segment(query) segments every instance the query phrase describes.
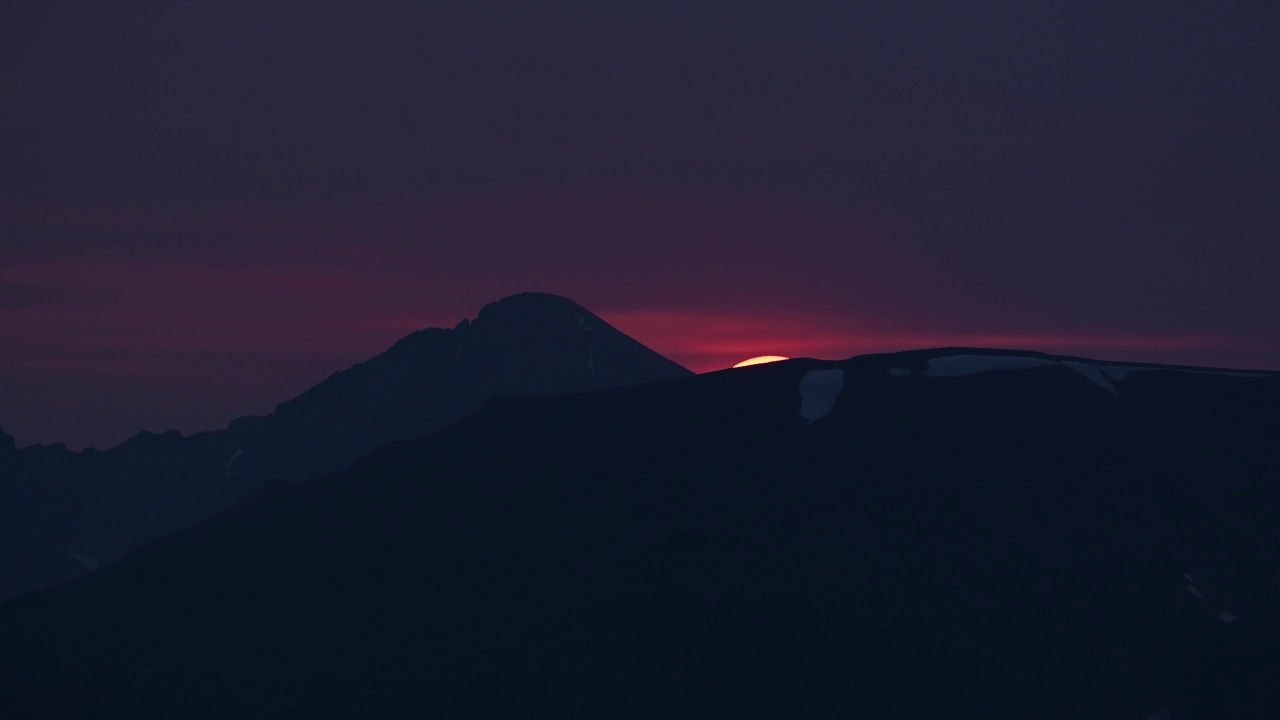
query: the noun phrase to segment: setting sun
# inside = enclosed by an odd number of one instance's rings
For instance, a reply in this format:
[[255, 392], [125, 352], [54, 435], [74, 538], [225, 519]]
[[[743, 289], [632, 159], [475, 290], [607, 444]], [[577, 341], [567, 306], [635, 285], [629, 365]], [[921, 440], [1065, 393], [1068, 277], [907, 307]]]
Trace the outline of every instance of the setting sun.
[[788, 357], [773, 355], [767, 355], [765, 356], [759, 356], [742, 361], [733, 366], [735, 368], [739, 368], [754, 365], [781, 361], [789, 359]]

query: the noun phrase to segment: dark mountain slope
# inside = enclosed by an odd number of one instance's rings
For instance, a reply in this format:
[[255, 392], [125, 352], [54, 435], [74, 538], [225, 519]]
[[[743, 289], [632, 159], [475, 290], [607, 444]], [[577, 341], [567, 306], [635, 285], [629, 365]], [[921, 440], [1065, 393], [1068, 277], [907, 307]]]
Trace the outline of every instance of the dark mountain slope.
[[380, 356], [338, 373], [264, 417], [241, 417], [224, 430], [183, 437], [177, 431], [161, 434], [143, 433], [108, 451], [74, 453], [59, 445], [15, 449], [0, 436], [0, 598], [75, 577], [155, 538], [188, 525], [233, 502], [268, 480], [299, 481], [337, 470], [384, 443], [424, 436], [476, 410], [493, 395], [588, 391], [686, 376], [691, 373], [654, 353], [569, 300], [553, 295], [531, 293], [510, 297], [484, 307], [475, 322], [464, 321], [452, 330], [430, 329], [409, 335]]
[[1280, 715], [1280, 560], [1273, 534], [1280, 446], [1260, 428], [1280, 426], [1280, 378], [1067, 362], [1036, 354], [946, 350], [863, 357], [840, 363], [792, 361], [623, 390], [559, 397], [494, 399], [483, 411], [425, 439], [383, 448], [342, 473], [302, 486], [276, 485], [247, 503], [156, 543], [74, 585], [28, 595], [0, 607], [0, 713], [7, 717], [187, 718], [720, 717], [1254, 718]]

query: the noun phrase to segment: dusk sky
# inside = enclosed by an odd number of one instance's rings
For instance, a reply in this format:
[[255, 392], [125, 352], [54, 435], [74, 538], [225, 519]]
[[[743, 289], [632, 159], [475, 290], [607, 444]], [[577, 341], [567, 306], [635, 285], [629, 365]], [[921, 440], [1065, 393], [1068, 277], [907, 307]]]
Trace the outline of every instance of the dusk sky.
[[1014, 347], [1114, 359], [1280, 370], [1280, 43], [1280, 2], [1031, 2], [637, 3], [195, 2], [12, 0], [0, 7], [0, 426], [24, 444], [110, 447], [140, 430], [198, 432], [261, 412], [424, 326], [452, 326], [498, 298], [529, 289], [563, 294], [690, 370], [707, 372], [762, 353], [830, 358], [937, 345]]

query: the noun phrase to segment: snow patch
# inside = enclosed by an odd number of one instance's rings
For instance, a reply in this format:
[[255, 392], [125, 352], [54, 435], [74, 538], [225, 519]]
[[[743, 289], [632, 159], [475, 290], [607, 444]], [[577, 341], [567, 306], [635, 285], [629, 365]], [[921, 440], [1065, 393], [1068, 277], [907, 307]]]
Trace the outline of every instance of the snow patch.
[[1230, 624], [1234, 622], [1239, 617], [1228, 610], [1224, 610], [1220, 613], [1219, 618], [1222, 622]]
[[1132, 372], [1135, 368], [1124, 366], [1105, 366], [1103, 369], [1113, 382], [1125, 380], [1130, 372]]
[[831, 411], [844, 385], [844, 369], [810, 370], [803, 376], [799, 388], [801, 399], [800, 416], [811, 424], [827, 416]]
[[1192, 576], [1188, 573], [1184, 573], [1183, 577], [1187, 582], [1193, 584], [1193, 586], [1195, 582]]
[[1188, 592], [1197, 598], [1203, 601], [1204, 598], [1200, 591], [1193, 585], [1186, 585], [1185, 588]]
[[70, 556], [85, 566], [90, 571], [95, 571], [101, 567], [102, 563], [91, 557], [83, 553], [69, 552]]
[[455, 357], [460, 358], [466, 343], [465, 337], [459, 344], [456, 353]]
[[589, 370], [593, 375], [595, 374], [594, 365], [594, 343], [589, 343], [588, 352], [587, 366]]
[[1168, 709], [1161, 709], [1146, 717], [1145, 720], [1172, 720], [1172, 712]]
[[892, 377], [901, 377], [909, 375], [910, 371], [905, 369], [899, 368], [890, 368], [889, 373]]
[[1064, 361], [1064, 364], [1091, 379], [1100, 374], [1110, 381], [1108, 385], [1115, 382], [1126, 380], [1129, 374], [1139, 372], [1161, 371], [1191, 374], [1245, 377], [1267, 377], [1268, 373], [1258, 373], [1234, 371], [1206, 370], [1154, 366], [1129, 366], [1101, 365]]
[[1025, 369], [1057, 364], [1056, 362], [1039, 358], [1018, 356], [958, 355], [930, 359], [927, 363], [928, 367], [925, 374], [929, 377], [956, 377], [991, 371]]
[[1157, 371], [1177, 372], [1189, 374], [1197, 374], [1259, 378], [1268, 376], [1268, 373], [1260, 373], [1233, 371], [1213, 370], [1204, 370], [1177, 368], [1147, 366], [1140, 366], [1136, 367], [1107, 367], [1109, 371], [1119, 370], [1128, 372]]
[[[1151, 366], [1116, 366], [1074, 361], [1058, 361], [1032, 357], [995, 355], [951, 355], [929, 360], [926, 375], [930, 377], [956, 377], [997, 370], [1014, 370], [1056, 365], [1063, 365], [1113, 394], [1120, 394], [1115, 383], [1125, 380], [1131, 373], [1157, 370], [1196, 374], [1244, 377], [1267, 377], [1269, 373], [1187, 369]], [[889, 371], [892, 376], [899, 377], [909, 374], [906, 370], [893, 368]]]
[[242, 448], [237, 448], [237, 449], [226, 462], [225, 470], [226, 476], [232, 475], [231, 468], [232, 465], [244, 452]]
[[[1118, 391], [1112, 383], [1113, 376], [1110, 372], [1113, 368], [1077, 362], [1063, 361], [1064, 365], [1113, 394], [1118, 395]], [[1119, 376], [1123, 378], [1123, 372]]]

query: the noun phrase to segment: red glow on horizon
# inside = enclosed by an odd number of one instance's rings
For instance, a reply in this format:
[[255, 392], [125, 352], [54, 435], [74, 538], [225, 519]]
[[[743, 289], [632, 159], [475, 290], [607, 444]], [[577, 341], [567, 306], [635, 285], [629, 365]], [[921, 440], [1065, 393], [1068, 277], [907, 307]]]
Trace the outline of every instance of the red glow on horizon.
[[1232, 367], [1231, 362], [1214, 359], [1239, 354], [1245, 346], [1237, 339], [1194, 335], [1172, 336], [1149, 335], [991, 332], [933, 332], [883, 326], [861, 330], [856, 322], [842, 317], [823, 317], [800, 313], [794, 316], [774, 312], [758, 314], [713, 313], [692, 311], [620, 311], [600, 314], [621, 331], [699, 374], [732, 367], [743, 357], [755, 357], [768, 351], [791, 358], [804, 357], [839, 361], [860, 355], [940, 347], [971, 347], [1028, 350], [1109, 360]]
[[565, 294], [644, 345], [697, 373], [724, 370], [747, 358], [769, 355], [837, 360], [865, 354], [950, 346], [1025, 349], [1119, 361], [1155, 362], [1243, 369], [1280, 368], [1280, 345], [1243, 338], [1185, 334], [1125, 334], [1111, 329], [1089, 333], [1004, 331], [948, 325], [945, 331], [920, 326], [920, 312], [909, 307], [869, 314], [850, 307], [895, 307], [891, 303], [851, 302], [835, 308], [759, 286], [750, 278], [726, 301], [727, 284], [672, 298], [669, 308], [645, 307], [653, 288], [620, 290], [613, 277], [561, 269], [541, 286], [524, 286], [527, 268], [475, 277], [456, 272], [459, 258], [434, 263], [429, 251], [386, 247], [363, 250], [319, 249], [300, 257], [293, 252], [189, 258], [165, 253], [140, 255], [124, 247], [108, 253], [17, 253], [0, 265], [0, 399], [0, 426], [24, 443], [65, 441], [72, 447], [108, 447], [140, 430], [196, 432], [221, 427], [239, 415], [265, 413], [341, 369], [375, 356], [411, 332], [429, 327], [452, 327], [487, 303], [525, 289]]

